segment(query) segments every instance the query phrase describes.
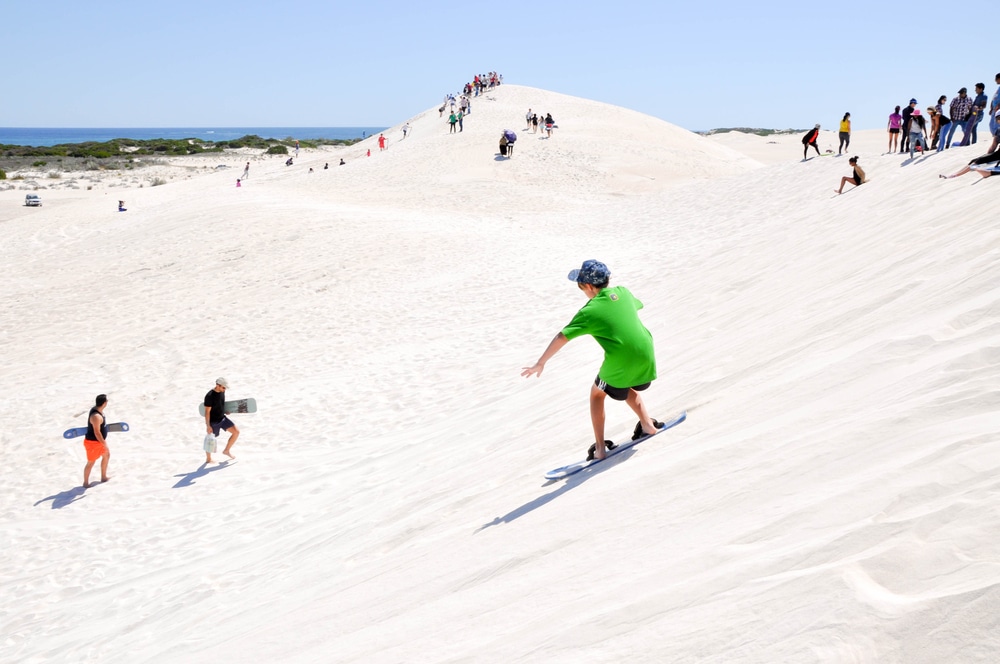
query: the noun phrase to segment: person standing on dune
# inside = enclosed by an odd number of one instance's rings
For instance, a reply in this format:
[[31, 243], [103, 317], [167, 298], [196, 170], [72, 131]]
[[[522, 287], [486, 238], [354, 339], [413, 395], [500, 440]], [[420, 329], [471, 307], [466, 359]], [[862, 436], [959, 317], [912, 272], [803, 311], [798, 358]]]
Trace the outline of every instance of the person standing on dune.
[[898, 143], [902, 120], [902, 116], [900, 114], [900, 107], [896, 105], [894, 112], [889, 117], [887, 128], [889, 135], [888, 153], [894, 152]]

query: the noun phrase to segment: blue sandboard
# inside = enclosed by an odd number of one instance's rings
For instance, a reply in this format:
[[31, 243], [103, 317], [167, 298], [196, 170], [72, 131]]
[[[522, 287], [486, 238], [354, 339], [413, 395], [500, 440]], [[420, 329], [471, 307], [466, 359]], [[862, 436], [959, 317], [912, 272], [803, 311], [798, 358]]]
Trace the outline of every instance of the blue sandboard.
[[683, 422], [686, 418], [686, 410], [672, 420], [665, 422], [661, 428], [657, 433], [645, 436], [635, 440], [630, 440], [620, 444], [612, 450], [608, 451], [605, 459], [595, 459], [588, 461], [581, 461], [549, 471], [545, 475], [546, 480], [553, 480], [562, 479], [594, 466], [618, 454]]
[[[87, 427], [70, 428], [64, 432], [63, 437], [66, 439], [70, 439], [86, 435]], [[129, 431], [129, 425], [123, 421], [118, 423], [114, 423], [107, 425], [108, 432], [125, 432]]]

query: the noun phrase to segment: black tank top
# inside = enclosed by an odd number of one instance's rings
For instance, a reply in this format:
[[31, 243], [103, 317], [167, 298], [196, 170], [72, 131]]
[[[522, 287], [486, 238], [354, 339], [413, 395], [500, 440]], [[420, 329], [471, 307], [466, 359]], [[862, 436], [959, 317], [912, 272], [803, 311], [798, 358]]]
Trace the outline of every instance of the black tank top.
[[95, 412], [101, 416], [101, 420], [100, 431], [102, 439], [106, 439], [107, 433], [107, 426], [103, 414], [95, 407], [90, 410], [88, 418], [87, 432], [85, 438], [87, 440], [97, 441], [98, 439], [95, 433], [91, 419]]

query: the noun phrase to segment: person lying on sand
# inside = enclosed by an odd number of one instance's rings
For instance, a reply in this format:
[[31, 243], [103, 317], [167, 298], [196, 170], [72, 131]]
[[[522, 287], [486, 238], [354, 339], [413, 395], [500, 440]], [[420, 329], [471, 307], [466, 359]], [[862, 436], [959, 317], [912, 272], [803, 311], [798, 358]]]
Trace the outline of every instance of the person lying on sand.
[[972, 160], [964, 167], [954, 174], [945, 176], [944, 174], [939, 175], [940, 178], [945, 179], [955, 178], [973, 171], [978, 172], [981, 177], [985, 178], [1000, 172], [1000, 153], [1000, 149]]

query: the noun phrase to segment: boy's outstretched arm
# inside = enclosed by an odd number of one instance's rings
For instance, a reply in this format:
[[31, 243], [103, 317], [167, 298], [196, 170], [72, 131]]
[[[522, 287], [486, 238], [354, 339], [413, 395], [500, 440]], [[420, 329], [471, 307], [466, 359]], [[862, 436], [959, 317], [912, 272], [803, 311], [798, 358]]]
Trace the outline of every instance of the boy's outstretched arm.
[[521, 375], [527, 377], [534, 375], [540, 376], [547, 361], [553, 357], [569, 340], [562, 332], [559, 332], [551, 341], [535, 365], [528, 367], [524, 367]]

